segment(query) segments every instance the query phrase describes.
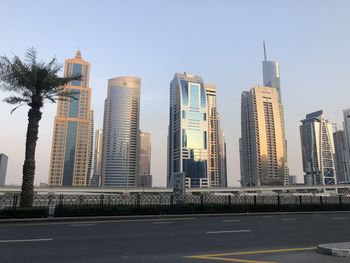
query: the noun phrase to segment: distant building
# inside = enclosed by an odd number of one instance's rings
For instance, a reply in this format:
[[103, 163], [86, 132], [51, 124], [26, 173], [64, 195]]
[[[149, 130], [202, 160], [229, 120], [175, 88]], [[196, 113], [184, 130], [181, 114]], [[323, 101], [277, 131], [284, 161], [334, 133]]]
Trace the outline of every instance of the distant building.
[[86, 186], [90, 186], [91, 185], [91, 181], [93, 170], [93, 146], [94, 140], [93, 136], [94, 132], [94, 112], [95, 111], [91, 110], [90, 115], [90, 138], [89, 155], [88, 166], [86, 182]]
[[93, 174], [90, 185], [95, 187], [100, 186], [101, 186], [101, 167], [102, 147], [102, 138], [103, 134], [102, 129], [97, 129], [95, 132], [95, 140], [94, 149], [93, 168]]
[[288, 170], [285, 153], [285, 139], [283, 129], [283, 122], [281, 119], [281, 106], [279, 98], [279, 93], [277, 89], [272, 87], [259, 86], [255, 86], [249, 91], [243, 91], [241, 99], [241, 138], [240, 140], [241, 176], [242, 174], [241, 183], [243, 187], [270, 185], [288, 185]]
[[336, 169], [337, 181], [338, 183], [343, 182], [350, 182], [349, 177], [348, 165], [347, 161], [346, 142], [345, 134], [343, 130], [338, 130], [333, 133], [334, 146], [335, 156], [335, 165]]
[[217, 120], [218, 126], [217, 130], [218, 136], [218, 169], [219, 187], [223, 188], [227, 187], [227, 164], [226, 145], [225, 136], [222, 128], [221, 127], [220, 116], [221, 115], [217, 114]]
[[350, 107], [349, 109], [345, 109], [343, 112], [344, 120], [343, 124], [344, 132], [344, 142], [345, 158], [347, 174], [346, 175], [347, 180], [350, 181]]
[[90, 64], [86, 61], [82, 59], [81, 52], [78, 50], [74, 59], [66, 59], [64, 69], [64, 77], [78, 75], [82, 75], [81, 80], [76, 80], [72, 81], [65, 86], [65, 91], [72, 92], [73, 98], [58, 101], [57, 112], [54, 123], [54, 129], [52, 143], [49, 177], [49, 186], [87, 186], [90, 178], [89, 171], [89, 165], [91, 148], [91, 142], [93, 134], [91, 134], [91, 124], [93, 120], [91, 120], [91, 89], [89, 85], [90, 68]]
[[141, 187], [145, 187], [149, 188], [152, 187], [151, 165], [151, 134], [146, 132], [141, 132], [140, 130], [139, 137], [139, 146], [140, 144], [139, 152], [139, 169], [138, 186]]
[[105, 102], [103, 133], [102, 160], [102, 166], [101, 170], [102, 178], [102, 186], [109, 187], [136, 187], [138, 174], [139, 160], [139, 126], [140, 104], [140, 88], [141, 82], [140, 78], [134, 77], [118, 77], [108, 80], [108, 93]]
[[5, 184], [7, 170], [8, 156], [4, 155], [6, 154], [0, 153], [0, 186], [4, 186]]
[[334, 156], [334, 147], [332, 125], [325, 118], [322, 110], [320, 110], [306, 115], [305, 119], [301, 121], [300, 132], [302, 153], [304, 176], [304, 182], [308, 185], [332, 185], [337, 184], [336, 175]]
[[289, 185], [296, 185], [297, 183], [297, 176], [293, 175], [289, 175]]

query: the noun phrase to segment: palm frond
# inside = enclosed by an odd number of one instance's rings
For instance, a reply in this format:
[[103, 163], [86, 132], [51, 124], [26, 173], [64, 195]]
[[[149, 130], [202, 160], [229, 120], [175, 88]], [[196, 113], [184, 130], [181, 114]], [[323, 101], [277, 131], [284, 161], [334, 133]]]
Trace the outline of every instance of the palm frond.
[[8, 97], [2, 100], [12, 105], [22, 103], [24, 102], [27, 103], [29, 102], [29, 99], [24, 97], [13, 96], [9, 96], [11, 97]]
[[20, 107], [26, 104], [24, 103], [21, 104], [11, 110], [10, 114], [11, 114]]

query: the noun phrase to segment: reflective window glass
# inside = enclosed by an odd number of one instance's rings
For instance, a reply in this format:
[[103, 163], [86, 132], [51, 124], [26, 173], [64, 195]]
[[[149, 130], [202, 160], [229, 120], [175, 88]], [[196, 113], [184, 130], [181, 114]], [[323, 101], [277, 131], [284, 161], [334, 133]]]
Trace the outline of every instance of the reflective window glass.
[[[81, 75], [82, 75], [82, 64], [73, 64], [72, 76]], [[71, 82], [71, 85], [74, 86], [81, 86], [81, 81], [75, 80]]]
[[73, 90], [72, 98], [70, 98], [69, 116], [70, 117], [78, 117], [79, 106], [79, 102], [80, 92], [79, 90]]
[[199, 85], [194, 83], [191, 83], [189, 84], [190, 88], [190, 107], [193, 108], [199, 108], [199, 98], [200, 92]]

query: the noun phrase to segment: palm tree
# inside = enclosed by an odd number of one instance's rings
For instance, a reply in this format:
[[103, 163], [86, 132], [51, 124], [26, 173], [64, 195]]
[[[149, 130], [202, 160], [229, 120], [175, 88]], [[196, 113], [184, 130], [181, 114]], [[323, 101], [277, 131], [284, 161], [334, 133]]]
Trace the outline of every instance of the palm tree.
[[15, 111], [19, 107], [27, 104], [30, 108], [28, 112], [28, 122], [26, 138], [25, 153], [25, 158], [23, 168], [23, 174], [20, 207], [31, 207], [33, 202], [33, 195], [35, 168], [35, 153], [38, 136], [39, 121], [41, 120], [42, 114], [41, 109], [46, 101], [54, 103], [58, 100], [67, 100], [70, 98], [74, 98], [72, 93], [65, 90], [64, 86], [73, 80], [80, 80], [82, 76], [78, 75], [67, 77], [60, 77], [57, 75], [63, 67], [58, 63], [55, 57], [48, 63], [41, 61], [37, 62], [37, 51], [33, 48], [26, 49], [25, 58], [23, 61], [16, 55], [11, 59], [5, 56], [0, 56], [0, 89], [12, 93], [9, 97], [5, 98], [4, 101], [13, 105], [17, 105], [11, 112]]

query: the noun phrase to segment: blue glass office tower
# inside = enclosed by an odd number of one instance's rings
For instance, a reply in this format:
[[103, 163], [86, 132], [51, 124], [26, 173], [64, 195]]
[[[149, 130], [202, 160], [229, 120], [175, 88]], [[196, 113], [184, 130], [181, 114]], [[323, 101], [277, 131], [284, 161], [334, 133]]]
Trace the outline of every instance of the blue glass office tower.
[[209, 183], [207, 167], [208, 163], [207, 129], [208, 125], [207, 120], [207, 101], [206, 90], [202, 78], [199, 76], [190, 74], [186, 73], [176, 73], [170, 84], [170, 99], [168, 145], [168, 186], [173, 187], [176, 174], [184, 174], [186, 187], [208, 187]]

